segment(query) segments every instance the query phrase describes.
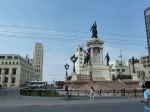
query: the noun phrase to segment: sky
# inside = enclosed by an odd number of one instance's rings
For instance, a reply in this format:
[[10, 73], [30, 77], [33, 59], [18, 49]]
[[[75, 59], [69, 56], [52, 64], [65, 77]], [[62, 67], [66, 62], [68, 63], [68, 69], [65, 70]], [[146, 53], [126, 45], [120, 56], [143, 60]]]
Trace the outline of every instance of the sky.
[[109, 52], [110, 61], [120, 60], [119, 56], [120, 54], [120, 48], [122, 52], [123, 61], [127, 61], [133, 56], [136, 58], [140, 58], [140, 57], [148, 54], [148, 50], [144, 47], [147, 47], [144, 14], [144, 10], [150, 6], [150, 0], [0, 0], [0, 54], [18, 54], [25, 58], [28, 53], [29, 58], [32, 58], [33, 52], [33, 48], [36, 42], [42, 43], [44, 48], [43, 78], [44, 81], [60, 80], [64, 80], [65, 74], [65, 70], [64, 66], [67, 62], [70, 66], [69, 67], [68, 74], [71, 75], [73, 66], [73, 64], [70, 59], [70, 58], [76, 51], [77, 46], [83, 45], [86, 50], [86, 42], [91, 39], [91, 34], [90, 29], [92, 25], [96, 20], [98, 32], [99, 39], [105, 41], [104, 46], [104, 55]]

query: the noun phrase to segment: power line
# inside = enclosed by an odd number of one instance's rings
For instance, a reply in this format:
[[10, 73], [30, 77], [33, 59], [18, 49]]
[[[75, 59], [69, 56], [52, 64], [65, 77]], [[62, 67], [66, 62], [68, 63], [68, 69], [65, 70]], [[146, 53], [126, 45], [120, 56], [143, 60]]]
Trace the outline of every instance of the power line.
[[[70, 39], [58, 38], [52, 38], [44, 37], [46, 38], [40, 37], [27, 36], [29, 37], [25, 36], [15, 35], [0, 35], [0, 36], [5, 37], [10, 37], [23, 38], [32, 39], [36, 39], [49, 40], [53, 40], [57, 41], [55, 40], [60, 41], [66, 41], [77, 42], [86, 41], [84, 40]], [[122, 42], [107, 42], [106, 40], [106, 43], [118, 44], [123, 45], [132, 45], [139, 46], [144, 45], [146, 44], [132, 43], [126, 42], [128, 43]]]
[[[54, 36], [59, 36], [68, 37], [72, 37], [81, 38], [79, 39], [84, 38], [90, 38], [88, 37], [83, 37], [77, 36], [73, 36], [59, 35], [54, 35], [48, 34], [44, 34], [30, 33], [18, 32], [4, 31], [0, 31], [0, 32], [4, 32], [15, 33], [28, 34], [41, 35]], [[110, 40], [114, 40], [123, 41], [127, 41], [140, 42], [140, 43], [143, 42], [147, 42], [145, 41], [138, 41], [132, 40], [128, 40], [114, 39], [107, 39], [103, 38], [101, 39]], [[130, 36], [128, 35], [126, 35], [126, 36]], [[19, 36], [20, 36], [20, 35], [19, 34]], [[124, 36], [125, 36], [125, 35], [124, 35]]]
[[[60, 31], [73, 32], [75, 32], [78, 33], [76, 32], [81, 33], [92, 33], [90, 32], [77, 31], [67, 30], [53, 29], [40, 28], [30, 27], [14, 26], [2, 25], [0, 25], [0, 26], [11, 27], [23, 28], [34, 29], [47, 30]], [[144, 36], [139, 36], [131, 35], [117, 34], [113, 34], [103, 33], [99, 33], [97, 34], [111, 35], [124, 36], [138, 37], [146, 37]], [[23, 33], [25, 34], [35, 34], [37, 33]], [[39, 35], [48, 35], [46, 34], [37, 34]], [[22, 33], [24, 32], [14, 32], [15, 33]], [[3, 31], [4, 32], [10, 32], [12, 31]], [[1, 32], [2, 32], [2, 31], [1, 31]], [[12, 32], [12, 33], [13, 33], [13, 32]]]

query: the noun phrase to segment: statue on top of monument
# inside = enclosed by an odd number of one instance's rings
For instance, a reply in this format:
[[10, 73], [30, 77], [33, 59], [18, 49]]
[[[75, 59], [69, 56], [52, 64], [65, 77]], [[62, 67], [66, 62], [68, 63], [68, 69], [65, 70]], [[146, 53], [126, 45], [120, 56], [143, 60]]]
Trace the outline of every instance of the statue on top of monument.
[[97, 30], [97, 26], [96, 21], [91, 28], [90, 31], [92, 30], [92, 38], [98, 38], [97, 32], [98, 34]]
[[106, 61], [106, 65], [109, 66], [110, 57], [109, 56], [107, 52], [107, 55], [105, 57]]
[[86, 67], [88, 64], [88, 62], [91, 66], [90, 58], [91, 60], [90, 54], [88, 49], [88, 52], [84, 51], [85, 53], [85, 55], [83, 67], [84, 69], [84, 65], [87, 64]]

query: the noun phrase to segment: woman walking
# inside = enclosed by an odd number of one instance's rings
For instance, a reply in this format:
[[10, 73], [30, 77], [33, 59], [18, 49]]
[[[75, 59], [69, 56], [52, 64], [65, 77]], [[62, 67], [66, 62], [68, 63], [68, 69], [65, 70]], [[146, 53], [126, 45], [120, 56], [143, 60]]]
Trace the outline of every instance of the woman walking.
[[90, 94], [90, 100], [94, 100], [94, 89], [95, 88], [91, 87]]

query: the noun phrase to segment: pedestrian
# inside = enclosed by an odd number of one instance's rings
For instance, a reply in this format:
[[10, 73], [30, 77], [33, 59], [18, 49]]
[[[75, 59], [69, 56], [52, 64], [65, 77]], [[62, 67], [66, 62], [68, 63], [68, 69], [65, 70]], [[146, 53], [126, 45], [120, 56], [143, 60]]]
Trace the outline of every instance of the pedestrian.
[[142, 81], [138, 84], [141, 86], [142, 90], [142, 94], [144, 95], [145, 87], [145, 81]]
[[94, 100], [94, 89], [95, 88], [91, 87], [90, 94], [90, 100]]
[[66, 96], [65, 94], [65, 99], [68, 100], [69, 94], [68, 86], [66, 86], [65, 88]]
[[144, 98], [140, 101], [144, 103], [145, 103], [144, 106], [144, 112], [150, 112], [150, 81], [146, 81], [145, 84], [145, 88], [146, 90], [144, 92]]

